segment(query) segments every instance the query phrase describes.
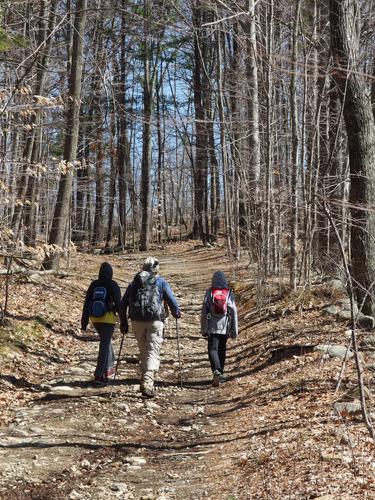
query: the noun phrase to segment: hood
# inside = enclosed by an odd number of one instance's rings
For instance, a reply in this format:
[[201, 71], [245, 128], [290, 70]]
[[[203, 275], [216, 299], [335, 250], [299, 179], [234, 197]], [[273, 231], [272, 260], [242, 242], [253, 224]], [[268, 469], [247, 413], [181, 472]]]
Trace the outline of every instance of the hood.
[[102, 262], [99, 272], [99, 278], [102, 279], [109, 281], [112, 280], [113, 275], [113, 271], [112, 267], [109, 263], [105, 262], [103, 264]]
[[144, 271], [145, 271], [156, 274], [159, 270], [159, 261], [153, 257], [148, 257], [144, 262], [142, 269]]
[[213, 287], [211, 288], [218, 288], [222, 289], [225, 288], [229, 288], [228, 282], [226, 278], [224, 273], [222, 271], [218, 271], [213, 274], [211, 286]]

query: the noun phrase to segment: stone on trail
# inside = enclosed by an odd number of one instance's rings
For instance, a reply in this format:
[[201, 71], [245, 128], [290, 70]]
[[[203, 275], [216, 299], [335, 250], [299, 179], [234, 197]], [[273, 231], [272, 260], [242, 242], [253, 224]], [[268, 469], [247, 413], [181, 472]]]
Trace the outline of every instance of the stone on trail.
[[144, 465], [147, 463], [145, 458], [141, 457], [131, 456], [127, 457], [126, 458], [126, 463], [128, 463], [130, 465], [135, 465], [137, 466]]
[[86, 370], [84, 368], [76, 366], [72, 367], [64, 373], [67, 373], [65, 374], [79, 375], [86, 374]]
[[22, 429], [16, 428], [12, 428], [11, 431], [12, 436], [19, 437], [28, 437], [30, 433], [29, 431]]
[[359, 400], [352, 400], [354, 401], [342, 402], [337, 402], [334, 404], [334, 408], [338, 413], [343, 414], [353, 414], [357, 413], [361, 411], [361, 404]]
[[121, 493], [125, 493], [128, 492], [128, 487], [126, 483], [115, 482], [117, 483], [113, 483], [110, 485], [110, 489], [115, 492]]
[[62, 386], [57, 386], [52, 389], [52, 392], [58, 394], [58, 393], [62, 393], [67, 392], [74, 391], [74, 389], [73, 387], [61, 385]]
[[321, 344], [315, 346], [314, 350], [316, 351], [320, 351], [324, 353], [329, 355], [331, 357], [344, 359], [346, 354], [346, 359], [350, 359], [354, 355], [350, 348], [347, 353], [347, 347], [339, 345]]
[[157, 404], [157, 403], [149, 401], [146, 401], [146, 405], [147, 409], [151, 410], [155, 410], [160, 409], [160, 405]]

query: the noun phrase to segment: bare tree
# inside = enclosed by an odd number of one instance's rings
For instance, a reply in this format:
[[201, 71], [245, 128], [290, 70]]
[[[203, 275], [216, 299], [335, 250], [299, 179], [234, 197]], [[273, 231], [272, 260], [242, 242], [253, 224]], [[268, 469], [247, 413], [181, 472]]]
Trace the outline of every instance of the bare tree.
[[375, 202], [375, 128], [369, 93], [361, 75], [359, 59], [360, 12], [358, 3], [354, 0], [330, 0], [330, 14], [331, 40], [334, 63], [334, 71], [333, 75], [340, 92], [340, 97], [344, 104], [344, 115], [348, 144], [350, 172], [351, 233], [351, 271], [354, 281], [354, 288], [359, 305], [363, 303], [363, 312], [375, 316], [375, 307], [372, 291], [375, 280], [375, 214], [372, 208]]
[[56, 250], [47, 255], [43, 263], [44, 269], [58, 269], [61, 255], [61, 250], [63, 246], [65, 233], [70, 215], [70, 208], [74, 163], [76, 158], [79, 128], [79, 118], [83, 60], [83, 41], [85, 28], [87, 8], [87, 0], [77, 0], [75, 12], [73, 37], [72, 42], [71, 65], [69, 77], [69, 100], [67, 106], [67, 110], [64, 152], [64, 161], [66, 168], [66, 172], [61, 174], [55, 208], [49, 240], [49, 245], [54, 245]]

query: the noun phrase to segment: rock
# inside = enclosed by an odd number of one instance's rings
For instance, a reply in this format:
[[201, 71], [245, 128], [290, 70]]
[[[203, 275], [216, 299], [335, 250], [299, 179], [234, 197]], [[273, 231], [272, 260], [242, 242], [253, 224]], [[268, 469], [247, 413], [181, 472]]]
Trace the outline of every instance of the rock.
[[344, 359], [346, 354], [346, 359], [350, 359], [354, 355], [350, 348], [347, 353], [347, 348], [344, 346], [338, 345], [322, 344], [321, 344], [314, 347], [315, 352], [316, 351], [321, 351], [327, 354], [331, 357]]
[[81, 363], [81, 369], [85, 371], [86, 372], [94, 372], [95, 368], [95, 366], [91, 364], [87, 363], [83, 363], [82, 365]]
[[31, 274], [28, 276], [28, 280], [36, 284], [44, 283], [44, 280], [43, 276], [35, 273], [36, 274]]
[[350, 440], [349, 435], [342, 431], [340, 431], [336, 433], [336, 436], [340, 445], [346, 445], [350, 444]]
[[358, 328], [360, 328], [366, 330], [374, 330], [375, 326], [375, 321], [374, 317], [365, 315], [361, 313], [359, 313], [358, 318], [356, 323]]
[[18, 429], [11, 429], [11, 433], [13, 436], [20, 437], [25, 437], [29, 436], [29, 432], [25, 430], [16, 428]]
[[315, 497], [315, 500], [337, 500], [337, 496], [336, 495], [328, 494], [327, 495], [319, 496], [320, 497]]
[[127, 426], [128, 424], [128, 420], [126, 419], [119, 419], [115, 421], [117, 422], [116, 423], [119, 425], [123, 426]]
[[83, 499], [85, 495], [75, 490], [72, 490], [68, 497], [69, 500]]
[[[360, 399], [359, 387], [357, 386], [356, 386], [350, 390], [346, 393], [346, 396], [347, 398]], [[366, 386], [364, 386], [364, 391], [365, 397], [366, 399], [370, 399], [372, 396], [370, 389]]]
[[69, 374], [78, 375], [85, 374], [86, 372], [86, 370], [81, 367], [77, 367], [77, 366], [69, 369], [66, 373]]
[[340, 414], [355, 414], [361, 411], [361, 404], [359, 400], [352, 400], [354, 401], [342, 402], [337, 402], [333, 405], [335, 410]]
[[59, 386], [57, 386], [52, 389], [52, 392], [55, 393], [65, 392], [74, 391], [74, 388], [69, 386], [63, 385]]
[[147, 489], [143, 489], [139, 492], [140, 494], [140, 499], [143, 500], [155, 500], [156, 497], [155, 496], [153, 493], [152, 489], [148, 488]]
[[130, 457], [126, 457], [126, 463], [135, 466], [145, 465], [147, 463], [145, 459], [143, 457], [129, 456]]
[[127, 484], [125, 483], [116, 483], [118, 482], [110, 484], [110, 488], [111, 490], [117, 492], [122, 493], [122, 494], [127, 492], [128, 490]]
[[[346, 310], [350, 311], [351, 309], [351, 303], [350, 299], [346, 297], [347, 298], [343, 298], [337, 301], [337, 305], [340, 305], [340, 307], [342, 310]], [[353, 304], [353, 308], [355, 315], [358, 311], [358, 307], [356, 303]]]
[[46, 384], [41, 384], [40, 387], [41, 390], [45, 392], [50, 392], [52, 391], [52, 387], [50, 385]]
[[117, 408], [118, 408], [126, 413], [129, 413], [130, 411], [129, 405], [128, 404], [123, 402], [120, 402], [116, 404]]
[[341, 461], [342, 457], [341, 455], [337, 453], [334, 453], [323, 451], [321, 453], [320, 459], [325, 462]]
[[36, 426], [32, 426], [31, 428], [30, 426], [30, 430], [33, 434], [42, 435], [40, 434], [45, 434], [45, 430], [41, 428]]
[[367, 335], [363, 337], [362, 344], [365, 347], [374, 347], [375, 349], [375, 336], [373, 335]]
[[352, 316], [350, 310], [341, 310], [341, 308], [335, 316], [337, 320], [340, 320], [351, 321]]
[[153, 410], [160, 409], [160, 407], [157, 403], [149, 401], [147, 401], [146, 404], [147, 409]]
[[336, 278], [335, 278], [326, 282], [326, 285], [334, 290], [340, 290], [345, 291], [345, 287], [340, 279]]
[[327, 316], [336, 316], [341, 310], [338, 306], [334, 305], [330, 305], [322, 309], [322, 315]]

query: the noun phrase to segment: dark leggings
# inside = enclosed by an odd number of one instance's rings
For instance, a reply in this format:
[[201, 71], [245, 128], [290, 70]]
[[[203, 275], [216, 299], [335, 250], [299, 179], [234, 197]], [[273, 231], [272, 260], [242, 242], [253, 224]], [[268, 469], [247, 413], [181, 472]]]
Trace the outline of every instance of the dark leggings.
[[212, 372], [217, 370], [223, 373], [224, 369], [226, 354], [226, 350], [227, 336], [223, 334], [211, 334], [208, 338], [208, 351]]
[[115, 324], [99, 323], [95, 323], [94, 326], [100, 337], [99, 350], [96, 369], [95, 372], [95, 377], [101, 377], [105, 376], [107, 370], [113, 367], [114, 361], [114, 353], [111, 340], [114, 332]]

